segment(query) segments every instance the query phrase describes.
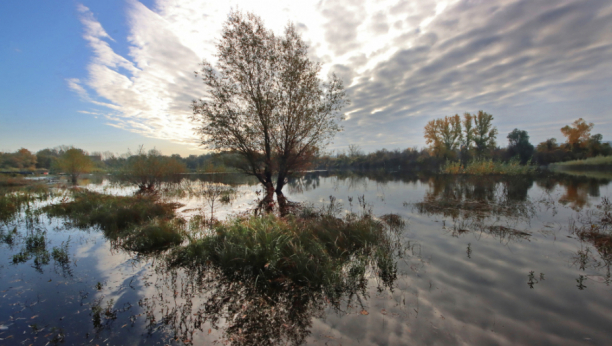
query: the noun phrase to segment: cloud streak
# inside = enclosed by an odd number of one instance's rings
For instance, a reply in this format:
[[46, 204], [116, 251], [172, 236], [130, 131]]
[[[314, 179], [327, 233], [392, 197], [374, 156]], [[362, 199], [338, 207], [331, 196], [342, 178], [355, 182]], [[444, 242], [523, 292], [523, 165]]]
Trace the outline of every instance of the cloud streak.
[[[344, 79], [352, 100], [343, 134], [337, 138], [336, 148], [357, 142], [367, 149], [422, 145], [422, 128], [430, 118], [482, 109], [494, 114], [501, 133], [506, 128], [520, 127], [536, 133], [535, 140], [546, 134], [546, 123], [555, 122], [569, 123], [583, 114], [572, 114], [568, 108], [551, 114], [550, 109], [570, 104], [574, 108], [606, 102], [605, 92], [612, 84], [612, 3], [603, 0], [585, 1], [575, 0], [536, 2], [528, 0], [399, 1], [347, 0], [306, 1], [280, 6], [261, 1], [219, 3], [190, 0], [158, 0], [153, 10], [131, 0], [128, 12], [130, 26], [128, 58], [113, 52], [114, 41], [86, 7], [78, 5], [85, 38], [94, 53], [88, 67], [89, 77], [86, 81], [71, 79], [66, 82], [82, 99], [110, 108], [106, 116], [110, 125], [147, 136], [194, 146], [198, 143], [189, 120], [191, 100], [204, 97], [203, 86], [192, 74], [204, 58], [214, 63], [215, 44], [225, 17], [232, 7], [258, 13], [275, 32], [280, 33], [288, 21], [296, 23], [310, 47], [311, 57], [323, 63], [322, 77], [333, 71]], [[610, 116], [599, 112], [588, 119], [596, 122]], [[611, 124], [603, 122], [597, 132], [610, 133]], [[546, 136], [559, 136], [558, 130]]]

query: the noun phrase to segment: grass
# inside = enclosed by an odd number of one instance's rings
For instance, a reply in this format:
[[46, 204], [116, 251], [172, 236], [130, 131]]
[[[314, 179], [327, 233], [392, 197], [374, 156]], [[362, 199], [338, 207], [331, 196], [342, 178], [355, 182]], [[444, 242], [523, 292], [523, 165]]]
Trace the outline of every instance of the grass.
[[170, 265], [193, 267], [210, 265], [221, 270], [229, 277], [243, 277], [255, 279], [255, 283], [260, 286], [295, 285], [317, 289], [326, 289], [329, 293], [338, 292], [352, 281], [363, 280], [368, 267], [373, 268], [378, 276], [386, 282], [392, 282], [396, 275], [396, 266], [392, 258], [394, 244], [391, 240], [389, 232], [398, 230], [404, 224], [397, 215], [376, 219], [370, 214], [361, 215], [351, 214], [342, 219], [328, 213], [309, 213], [305, 216], [289, 216], [282, 218], [274, 215], [241, 217], [218, 223], [214, 226], [212, 235], [191, 242], [188, 246], [174, 249], [169, 258]]
[[575, 160], [563, 162], [556, 163], [549, 165], [554, 169], [568, 169], [591, 168], [599, 168], [612, 167], [612, 156], [598, 156], [579, 160]]
[[72, 201], [48, 206], [42, 209], [51, 216], [68, 218], [72, 225], [80, 228], [99, 227], [113, 244], [128, 250], [143, 252], [159, 250], [182, 243], [184, 236], [185, 222], [181, 219], [176, 219], [174, 211], [178, 204], [158, 202], [154, 196], [117, 196], [107, 195], [86, 191], [79, 191], [74, 193], [74, 197]]
[[18, 213], [27, 210], [32, 210], [32, 202], [47, 200], [51, 195], [46, 186], [42, 185], [30, 185], [18, 190], [10, 189], [4, 189], [0, 190], [0, 222], [7, 224], [15, 219]]
[[26, 186], [32, 184], [32, 180], [28, 180], [23, 178], [24, 177], [13, 177], [4, 175], [0, 175], [0, 186], [5, 187], [13, 187]]
[[484, 159], [482, 160], [474, 160], [470, 162], [465, 166], [459, 162], [455, 162], [447, 161], [445, 165], [441, 168], [441, 173], [445, 174], [489, 175], [495, 174], [506, 175], [516, 175], [533, 173], [535, 169], [532, 165], [523, 165], [517, 160], [512, 160], [508, 162], [495, 162], [489, 159], [489, 160]]

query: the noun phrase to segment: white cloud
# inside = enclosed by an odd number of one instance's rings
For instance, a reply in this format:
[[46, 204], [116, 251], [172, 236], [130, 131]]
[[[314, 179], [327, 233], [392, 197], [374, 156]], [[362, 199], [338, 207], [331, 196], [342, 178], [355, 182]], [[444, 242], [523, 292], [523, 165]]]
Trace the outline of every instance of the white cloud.
[[[129, 54], [125, 58], [111, 48], [117, 44], [85, 6], [78, 6], [84, 28], [83, 36], [93, 50], [88, 80], [68, 79], [67, 83], [82, 99], [110, 108], [107, 118], [111, 125], [150, 137], [193, 145], [198, 142], [189, 119], [191, 100], [204, 97], [203, 84], [192, 75], [203, 59], [214, 62], [215, 43], [227, 14], [233, 7], [261, 15], [268, 27], [280, 34], [289, 20], [295, 23], [310, 46], [310, 56], [324, 63], [322, 77], [334, 70], [344, 79], [352, 99], [345, 131], [336, 142], [338, 147], [350, 142], [371, 143], [366, 149], [397, 143], [416, 144], [411, 138], [421, 138], [423, 124], [432, 117], [483, 109], [493, 111], [500, 126], [507, 126], [511, 123], [530, 130], [516, 121], [533, 121], [532, 113], [510, 119], [504, 114], [520, 107], [543, 106], [573, 101], [579, 104], [589, 97], [600, 95], [612, 82], [612, 4], [602, 0], [587, 2], [576, 0], [554, 1], [536, 4], [529, 0], [469, 1], [328, 0], [279, 3], [261, 0], [241, 1], [158, 0], [152, 10], [135, 0], [129, 0]], [[368, 133], [385, 133], [384, 142], [368, 138]], [[558, 114], [543, 114], [541, 121], [558, 120]], [[563, 120], [572, 121], [566, 113]]]

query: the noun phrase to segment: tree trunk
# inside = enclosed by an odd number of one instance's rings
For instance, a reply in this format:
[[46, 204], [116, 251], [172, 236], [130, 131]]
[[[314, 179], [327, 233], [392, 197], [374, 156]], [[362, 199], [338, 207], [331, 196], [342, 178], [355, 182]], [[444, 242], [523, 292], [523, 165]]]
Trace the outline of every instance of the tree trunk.
[[282, 191], [282, 189], [284, 186], [285, 179], [283, 175], [279, 175], [275, 192], [276, 192], [277, 200], [279, 207], [279, 211], [281, 216], [285, 216], [289, 214], [289, 204], [287, 200]]
[[288, 201], [282, 192], [277, 190], [276, 192], [277, 200], [279, 207], [279, 211], [281, 216], [285, 216], [289, 214], [289, 205]]
[[267, 213], [269, 213], [273, 211], [274, 207], [274, 194], [275, 190], [273, 184], [269, 181], [265, 183], [265, 195], [263, 199], [260, 204], [260, 207]]

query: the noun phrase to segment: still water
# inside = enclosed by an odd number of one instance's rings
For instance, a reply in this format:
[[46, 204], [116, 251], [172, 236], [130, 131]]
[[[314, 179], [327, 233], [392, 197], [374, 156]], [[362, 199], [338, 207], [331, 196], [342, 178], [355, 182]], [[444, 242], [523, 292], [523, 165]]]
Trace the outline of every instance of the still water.
[[[112, 245], [98, 229], [75, 229], [62, 219], [25, 215], [0, 226], [4, 235], [16, 228], [15, 241], [0, 244], [0, 345], [83, 345], [216, 344], [415, 345], [612, 345], [612, 295], [609, 248], [580, 240], [571, 230], [598, 208], [604, 197], [612, 197], [611, 179], [601, 176], [587, 177], [553, 174], [530, 177], [459, 177], [400, 174], [310, 173], [293, 180], [285, 189], [288, 199], [324, 207], [333, 195], [348, 212], [362, 196], [376, 215], [396, 213], [406, 220], [406, 227], [396, 241], [401, 245], [396, 257], [398, 274], [391, 287], [383, 285], [372, 272], [363, 290], [345, 292], [339, 304], [331, 304], [323, 294], [286, 292], [257, 292], [238, 282], [228, 282], [218, 273], [167, 269], [160, 257], [127, 252]], [[240, 192], [230, 205], [216, 206], [215, 217], [220, 218], [252, 208], [259, 195], [257, 182], [235, 174], [188, 176], [188, 184], [204, 180], [231, 185]], [[199, 213], [210, 214], [210, 207], [205, 201], [168, 193], [164, 198], [184, 205], [177, 211], [187, 219]], [[26, 250], [25, 235], [44, 234], [48, 254], [34, 254], [15, 265], [12, 256]], [[130, 194], [134, 189], [115, 185], [102, 176], [83, 182], [86, 188], [111, 194]], [[67, 251], [69, 262], [61, 261], [61, 249]], [[60, 193], [53, 199], [39, 204], [59, 202]], [[273, 306], [261, 302], [273, 300]]]

